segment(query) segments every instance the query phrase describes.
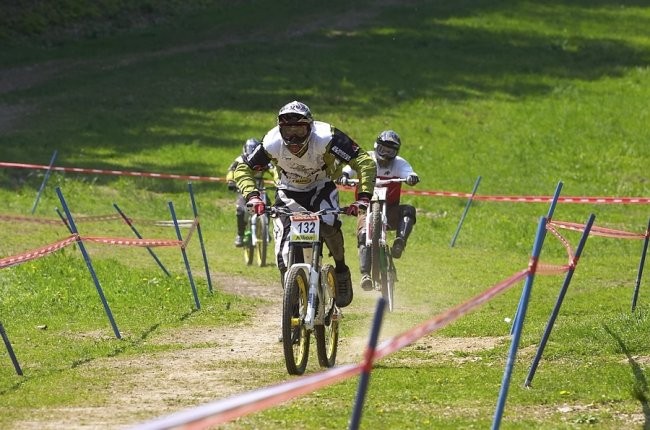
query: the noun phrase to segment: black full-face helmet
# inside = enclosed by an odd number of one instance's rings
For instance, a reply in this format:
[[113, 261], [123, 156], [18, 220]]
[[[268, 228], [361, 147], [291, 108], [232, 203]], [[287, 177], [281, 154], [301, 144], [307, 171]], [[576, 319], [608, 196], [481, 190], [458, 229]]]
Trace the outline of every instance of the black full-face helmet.
[[243, 146], [242, 150], [242, 154], [246, 155], [247, 156], [251, 154], [255, 148], [255, 147], [261, 143], [260, 141], [254, 138], [250, 138], [248, 139], [247, 139]]
[[297, 101], [292, 101], [281, 108], [278, 114], [278, 124], [281, 135], [285, 144], [292, 153], [296, 154], [300, 152], [308, 141], [310, 135], [312, 130], [313, 118], [309, 107], [304, 103]]
[[394, 159], [398, 154], [401, 144], [401, 140], [398, 134], [392, 130], [381, 131], [374, 144], [375, 154], [378, 160], [385, 161]]

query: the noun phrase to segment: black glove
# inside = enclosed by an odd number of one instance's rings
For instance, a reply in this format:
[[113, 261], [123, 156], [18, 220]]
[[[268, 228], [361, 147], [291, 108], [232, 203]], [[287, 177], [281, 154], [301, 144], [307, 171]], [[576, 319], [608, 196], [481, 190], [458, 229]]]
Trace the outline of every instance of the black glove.
[[338, 178], [335, 180], [336, 184], [339, 185], [345, 186], [349, 185], [348, 181], [349, 179], [349, 175], [346, 173], [342, 173], [342, 175]]
[[415, 174], [410, 174], [406, 179], [406, 181], [407, 185], [412, 186], [416, 184], [420, 181], [419, 177]]
[[237, 192], [237, 186], [235, 181], [228, 181], [227, 185], [228, 189], [228, 190]]

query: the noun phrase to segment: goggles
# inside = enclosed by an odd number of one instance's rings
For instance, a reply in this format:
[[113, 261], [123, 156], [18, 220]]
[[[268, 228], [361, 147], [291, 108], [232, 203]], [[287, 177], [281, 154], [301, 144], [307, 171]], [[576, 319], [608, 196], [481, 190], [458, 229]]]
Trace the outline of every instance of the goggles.
[[380, 158], [389, 159], [395, 158], [398, 152], [396, 148], [385, 145], [383, 142], [376, 142], [378, 143], [376, 149], [375, 148], [376, 153]]
[[280, 132], [284, 140], [290, 142], [296, 140], [305, 139], [309, 135], [310, 129], [310, 125], [307, 123], [294, 123], [290, 124], [280, 124]]

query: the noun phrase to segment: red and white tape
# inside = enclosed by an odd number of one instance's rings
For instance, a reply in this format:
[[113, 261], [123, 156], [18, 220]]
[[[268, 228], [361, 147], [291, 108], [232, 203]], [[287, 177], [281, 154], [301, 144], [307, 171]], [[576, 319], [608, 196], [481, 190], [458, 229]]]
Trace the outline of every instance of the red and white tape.
[[[195, 181], [226, 182], [225, 178], [219, 177], [140, 172], [120, 170], [109, 170], [53, 166], [6, 162], [0, 162], [0, 167], [48, 170], [82, 173], [98, 174], [169, 179], [178, 179]], [[558, 202], [565, 203], [590, 204], [650, 204], [650, 197], [592, 197], [586, 196], [582, 197], [568, 196], [558, 198]], [[473, 200], [505, 202], [548, 203], [554, 199], [550, 196], [515, 196], [493, 195], [481, 195], [475, 194]], [[407, 195], [441, 197], [471, 198], [473, 194], [459, 192], [402, 190], [402, 194]], [[353, 187], [339, 187], [343, 190], [352, 191]]]

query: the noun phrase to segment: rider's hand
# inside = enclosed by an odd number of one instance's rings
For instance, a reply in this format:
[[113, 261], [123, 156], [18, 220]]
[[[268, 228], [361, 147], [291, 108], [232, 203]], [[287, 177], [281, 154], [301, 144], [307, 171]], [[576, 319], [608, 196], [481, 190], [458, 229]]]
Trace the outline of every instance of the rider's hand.
[[265, 213], [266, 206], [264, 202], [257, 196], [253, 196], [248, 199], [246, 206], [249, 213], [254, 214], [261, 215]]
[[369, 198], [360, 196], [356, 202], [347, 207], [345, 211], [346, 215], [354, 216], [358, 216], [360, 210], [366, 210], [370, 202]]
[[406, 179], [406, 181], [407, 185], [412, 186], [416, 184], [420, 181], [419, 177], [415, 174], [410, 174]]
[[227, 185], [228, 189], [228, 190], [233, 191], [237, 191], [237, 186], [235, 182], [236, 181], [228, 181]]
[[342, 175], [338, 178], [335, 181], [337, 185], [340, 185], [345, 186], [349, 185], [349, 175], [346, 173], [342, 173]]

